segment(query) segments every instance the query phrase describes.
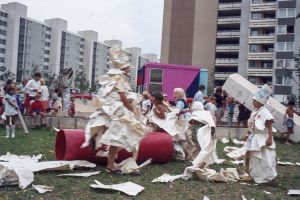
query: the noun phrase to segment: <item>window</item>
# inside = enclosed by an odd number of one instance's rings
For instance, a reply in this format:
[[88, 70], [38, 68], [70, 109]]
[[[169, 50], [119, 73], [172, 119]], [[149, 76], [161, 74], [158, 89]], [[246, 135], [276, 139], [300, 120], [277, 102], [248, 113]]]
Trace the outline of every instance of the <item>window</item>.
[[4, 44], [5, 45], [6, 44], [6, 40], [4, 39], [0, 39], [0, 44]]
[[50, 47], [50, 42], [45, 42], [45, 46]]
[[5, 62], [5, 58], [1, 57], [0, 58], [0, 62], [3, 63]]
[[280, 59], [276, 60], [276, 68], [293, 68], [294, 60], [290, 59]]
[[294, 51], [294, 43], [292, 42], [278, 42], [277, 45], [277, 51]]
[[83, 58], [81, 58], [80, 57], [79, 62], [83, 62]]
[[49, 66], [45, 65], [43, 68], [43, 69], [48, 71], [49, 70]]
[[0, 48], [0, 53], [4, 53], [3, 54], [5, 53], [5, 49], [4, 48]]
[[44, 58], [44, 62], [49, 62], [49, 58]]
[[50, 51], [49, 50], [45, 50], [44, 53], [45, 54], [49, 55], [50, 53]]
[[287, 34], [294, 34], [294, 25], [288, 25], [286, 29], [288, 30], [286, 30]]
[[252, 13], [251, 16], [252, 21], [253, 20], [257, 20], [261, 19], [261, 14], [259, 13]]
[[282, 18], [295, 17], [296, 12], [295, 9], [296, 8], [280, 8], [278, 12], [278, 18]]
[[51, 28], [50, 27], [46, 27], [47, 32], [48, 31], [51, 31]]
[[252, 0], [252, 4], [260, 4], [261, 2], [261, 0]]
[[276, 76], [275, 83], [277, 85], [282, 85], [283, 83], [283, 77], [281, 76]]
[[7, 22], [5, 21], [0, 20], [0, 25], [4, 26], [5, 28], [7, 26]]
[[51, 39], [51, 35], [47, 34], [46, 35], [45, 37], [48, 39]]
[[0, 29], [0, 35], [2, 35], [6, 36], [7, 33], [6, 30], [4, 30]]
[[286, 34], [286, 26], [284, 25], [279, 25], [277, 28], [277, 34]]
[[252, 52], [258, 52], [258, 45], [249, 45], [249, 51]]

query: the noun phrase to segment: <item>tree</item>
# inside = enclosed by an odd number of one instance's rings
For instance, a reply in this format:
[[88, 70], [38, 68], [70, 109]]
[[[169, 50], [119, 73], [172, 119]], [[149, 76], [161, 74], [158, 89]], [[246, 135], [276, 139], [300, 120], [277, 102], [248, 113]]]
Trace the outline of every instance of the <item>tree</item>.
[[75, 82], [75, 88], [77, 88], [81, 91], [79, 92], [85, 92], [89, 91], [89, 82], [86, 77], [86, 75], [83, 71], [79, 70], [81, 71], [76, 71], [75, 74], [74, 84]]
[[297, 55], [296, 53], [294, 57], [295, 65], [293, 69], [292, 69], [295, 75], [295, 78], [293, 78], [294, 82], [298, 85], [298, 96], [299, 108], [300, 106], [300, 49], [299, 47], [298, 51]]
[[5, 67], [1, 67], [0, 70], [0, 80], [1, 84], [5, 83], [6, 81], [10, 79], [10, 80], [14, 80], [16, 76], [15, 74], [10, 71]]

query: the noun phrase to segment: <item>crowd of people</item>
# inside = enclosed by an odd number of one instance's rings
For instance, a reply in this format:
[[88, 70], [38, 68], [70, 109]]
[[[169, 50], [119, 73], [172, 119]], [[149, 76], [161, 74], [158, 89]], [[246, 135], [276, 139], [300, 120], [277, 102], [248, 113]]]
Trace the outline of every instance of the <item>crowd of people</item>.
[[[32, 116], [32, 129], [37, 127], [41, 124], [37, 120], [37, 116], [41, 116], [42, 125], [45, 125], [45, 121], [44, 116], [48, 115], [52, 116], [56, 116], [58, 112], [64, 108], [68, 110], [68, 114], [71, 118], [75, 116], [75, 112], [74, 97], [68, 98], [68, 102], [66, 102], [66, 98], [63, 98], [62, 94], [60, 94], [58, 89], [54, 89], [54, 91], [50, 94], [48, 87], [47, 87], [45, 79], [42, 78], [41, 73], [35, 73], [33, 78], [28, 81], [24, 79], [19, 85], [11, 80], [7, 80], [1, 89], [0, 113], [2, 116], [2, 122], [5, 122], [7, 133], [6, 138], [12, 137], [13, 139], [15, 136], [15, 121], [18, 115], [18, 111], [22, 115], [28, 115]], [[64, 101], [64, 107], [62, 106]]]

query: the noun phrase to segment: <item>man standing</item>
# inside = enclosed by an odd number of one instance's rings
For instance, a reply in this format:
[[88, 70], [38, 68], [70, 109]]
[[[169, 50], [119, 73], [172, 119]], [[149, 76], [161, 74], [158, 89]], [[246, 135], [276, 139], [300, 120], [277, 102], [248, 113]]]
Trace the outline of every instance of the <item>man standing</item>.
[[30, 101], [35, 100], [35, 97], [39, 90], [41, 90], [41, 84], [40, 80], [41, 78], [41, 74], [38, 72], [37, 71], [34, 75], [34, 79], [29, 80], [25, 87], [25, 89], [29, 91], [29, 93]]
[[200, 85], [199, 87], [199, 91], [195, 94], [193, 101], [196, 102], [197, 101], [203, 103], [204, 99], [204, 94], [203, 94], [205, 90], [205, 86], [204, 85]]

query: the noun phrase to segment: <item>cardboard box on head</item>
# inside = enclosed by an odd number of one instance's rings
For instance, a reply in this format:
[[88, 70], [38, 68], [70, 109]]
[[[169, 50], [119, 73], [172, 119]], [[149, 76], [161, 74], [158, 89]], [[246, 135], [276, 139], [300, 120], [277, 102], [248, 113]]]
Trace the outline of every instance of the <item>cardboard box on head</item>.
[[[234, 98], [239, 102], [245, 105], [249, 110], [253, 110], [254, 108], [252, 104], [252, 98], [255, 93], [260, 89], [238, 74], [231, 74], [223, 86], [223, 90], [226, 90], [227, 93]], [[284, 117], [287, 107], [282, 104], [275, 99], [270, 97], [265, 105], [267, 109], [271, 112], [275, 119], [274, 128], [278, 131], [282, 133], [287, 131], [287, 126], [283, 125]], [[300, 142], [300, 118], [298, 115], [294, 115], [294, 120], [295, 124], [294, 129], [294, 134], [290, 134], [290, 140], [297, 143]]]

